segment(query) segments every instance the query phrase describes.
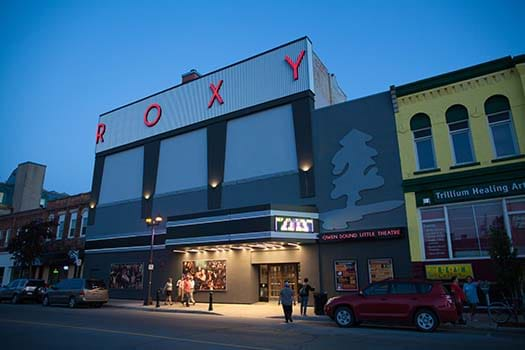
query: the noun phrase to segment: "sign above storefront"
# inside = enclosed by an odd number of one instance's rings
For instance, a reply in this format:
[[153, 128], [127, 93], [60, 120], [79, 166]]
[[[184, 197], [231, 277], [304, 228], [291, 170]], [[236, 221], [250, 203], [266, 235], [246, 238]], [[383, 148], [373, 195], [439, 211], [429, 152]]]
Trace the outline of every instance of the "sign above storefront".
[[307, 218], [282, 217], [277, 216], [279, 217], [275, 217], [275, 231], [286, 232], [300, 232], [311, 233], [315, 232], [314, 225], [314, 220]]
[[116, 109], [101, 115], [96, 131], [96, 153], [125, 145], [224, 115], [288, 96], [308, 91], [314, 92], [313, 61], [312, 43], [306, 37], [208, 74]]
[[370, 240], [376, 240], [393, 239], [402, 238], [404, 235], [404, 228], [387, 228], [385, 229], [378, 229], [362, 231], [331, 232], [321, 234], [319, 240], [323, 242], [355, 241]]
[[519, 179], [472, 185], [465, 186], [446, 188], [434, 190], [426, 196], [423, 193], [418, 195], [418, 206], [441, 204], [473, 200], [484, 199], [525, 194], [525, 178], [517, 178]]
[[469, 276], [474, 277], [473, 273], [472, 264], [468, 263], [463, 264], [452, 264], [430, 265], [425, 265], [426, 278], [433, 280], [449, 280], [453, 277], [456, 276], [461, 279], [464, 279]]

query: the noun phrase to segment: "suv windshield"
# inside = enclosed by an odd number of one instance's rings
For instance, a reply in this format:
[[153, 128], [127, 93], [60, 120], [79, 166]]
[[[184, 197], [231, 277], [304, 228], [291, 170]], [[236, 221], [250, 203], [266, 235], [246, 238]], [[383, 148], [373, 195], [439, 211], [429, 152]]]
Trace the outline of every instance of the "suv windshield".
[[27, 284], [26, 285], [26, 286], [30, 286], [43, 287], [45, 283], [44, 282], [43, 280], [29, 280]]
[[86, 280], [85, 286], [87, 286], [84, 288], [92, 290], [93, 289], [106, 289], [106, 287], [104, 281], [100, 280]]

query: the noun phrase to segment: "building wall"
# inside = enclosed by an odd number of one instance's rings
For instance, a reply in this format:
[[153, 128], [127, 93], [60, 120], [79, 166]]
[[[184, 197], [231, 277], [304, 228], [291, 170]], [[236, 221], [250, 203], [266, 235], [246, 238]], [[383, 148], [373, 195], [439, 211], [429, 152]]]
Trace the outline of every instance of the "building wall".
[[463, 104], [468, 110], [475, 160], [481, 164], [469, 167], [469, 169], [475, 169], [523, 161], [519, 159], [509, 160], [503, 163], [492, 163], [495, 157], [492, 148], [488, 123], [484, 108], [484, 102], [493, 95], [502, 94], [508, 98], [512, 109], [513, 120], [519, 148], [521, 154], [525, 153], [525, 100], [523, 78], [525, 63], [514, 68], [508, 69], [428, 90], [418, 92], [410, 95], [402, 96], [397, 99], [399, 110], [396, 114], [396, 126], [402, 167], [403, 179], [409, 179], [427, 176], [429, 174], [414, 174], [417, 170], [414, 149], [412, 133], [410, 129], [410, 119], [417, 113], [424, 112], [431, 118], [433, 139], [436, 159], [440, 174], [465, 171], [465, 168], [450, 168], [454, 166], [448, 128], [445, 118], [445, 111], [454, 104]]
[[[404, 185], [411, 258], [415, 263], [424, 261], [423, 249], [424, 245], [422, 237], [416, 191], [418, 182], [422, 185], [417, 191], [429, 190], [435, 188], [471, 183], [488, 183], [498, 177], [497, 172], [501, 169], [501, 177], [520, 178], [519, 171], [505, 170], [508, 174], [503, 174], [503, 169], [511, 165], [517, 169], [524, 163], [525, 143], [525, 104], [524, 83], [525, 64], [521, 63], [511, 64], [511, 68], [490, 70], [491, 62], [447, 74], [435, 78], [434, 88], [424, 89], [397, 97], [396, 126]], [[484, 107], [485, 100], [494, 95], [503, 95], [508, 98], [511, 108], [512, 118], [518, 150], [518, 156], [497, 160], [493, 148], [488, 121]], [[467, 108], [474, 158], [474, 163], [458, 166], [454, 162], [452, 146], [447, 123], [445, 117], [447, 109], [456, 104], [461, 104]], [[413, 133], [410, 127], [410, 120], [416, 113], [425, 113], [430, 117], [436, 168], [425, 171], [417, 171]], [[485, 73], [470, 77], [466, 79], [454, 78], [460, 76], [466, 76], [483, 65]], [[440, 79], [451, 83], [439, 85]], [[418, 84], [422, 85], [433, 77]], [[488, 174], [492, 167], [494, 174]], [[417, 85], [417, 82], [408, 85]]]

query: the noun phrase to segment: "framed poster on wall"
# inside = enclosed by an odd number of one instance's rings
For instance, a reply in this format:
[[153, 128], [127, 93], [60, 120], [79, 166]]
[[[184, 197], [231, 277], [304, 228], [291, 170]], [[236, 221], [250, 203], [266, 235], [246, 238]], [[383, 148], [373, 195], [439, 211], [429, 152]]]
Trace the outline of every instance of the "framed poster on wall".
[[109, 283], [109, 289], [135, 289], [139, 290], [143, 289], [143, 263], [128, 263], [126, 264], [111, 264]]
[[387, 279], [394, 278], [393, 266], [393, 262], [391, 258], [381, 258], [379, 259], [368, 259], [369, 283], [372, 283]]
[[336, 291], [346, 292], [349, 291], [353, 292], [358, 291], [358, 289], [357, 260], [342, 260], [334, 262], [335, 272], [335, 283]]
[[192, 276], [195, 282], [194, 291], [207, 291], [211, 290], [218, 291], [226, 291], [226, 260], [195, 260], [191, 261], [183, 261], [183, 274]]

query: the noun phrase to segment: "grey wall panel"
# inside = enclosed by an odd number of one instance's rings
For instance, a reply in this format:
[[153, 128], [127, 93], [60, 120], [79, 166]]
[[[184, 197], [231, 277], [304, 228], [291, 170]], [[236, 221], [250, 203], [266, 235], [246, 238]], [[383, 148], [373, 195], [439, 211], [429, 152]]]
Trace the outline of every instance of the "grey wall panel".
[[188, 214], [196, 212], [202, 212], [207, 210], [207, 190], [205, 188], [197, 191], [185, 192], [169, 195], [156, 197], [153, 202], [153, 215], [160, 215], [165, 219], [169, 216]]
[[316, 184], [316, 200], [320, 213], [320, 218], [323, 223], [321, 231], [354, 230], [406, 226], [406, 221], [399, 155], [391, 99], [389, 91], [363, 98], [335, 105], [314, 111], [313, 126]]
[[[192, 124], [293, 94], [309, 90], [314, 91], [313, 83], [311, 42], [306, 38], [218, 71], [191, 82], [184, 84], [100, 116], [99, 122], [104, 123], [106, 127], [104, 142], [99, 142], [96, 147], [96, 153]], [[143, 117], [148, 107], [155, 103], [159, 104], [162, 109], [162, 115], [158, 123], [154, 127], [149, 127], [144, 124]], [[293, 71], [285, 59], [286, 54], [295, 62], [302, 49], [306, 53], [299, 67], [299, 80], [293, 80]], [[207, 105], [213, 95], [209, 84], [217, 86], [220, 80], [224, 80], [219, 93], [225, 103], [219, 104], [216, 100], [210, 109]], [[150, 121], [154, 120], [157, 110], [152, 110], [149, 117]]]
[[233, 208], [271, 203], [278, 204], [300, 205], [305, 203], [300, 200], [300, 196], [298, 182], [298, 174], [286, 174], [288, 175], [277, 176], [246, 182], [242, 182], [231, 185], [227, 185], [223, 186], [222, 199], [222, 208]]
[[132, 149], [111, 155], [105, 158], [101, 188], [98, 205], [121, 201], [137, 199], [142, 197], [143, 179], [143, 156], [144, 158], [143, 146]]
[[407, 239], [399, 239], [395, 240], [391, 240], [368, 242], [355, 242], [345, 243], [345, 242], [321, 244], [321, 259], [323, 286], [329, 297], [346, 293], [342, 292], [336, 292], [335, 285], [335, 280], [334, 261], [339, 260], [348, 260], [357, 259], [358, 265], [358, 280], [359, 288], [362, 289], [369, 284], [368, 265], [368, 259], [385, 258], [392, 258], [394, 267], [394, 278], [409, 278], [411, 269], [410, 257], [408, 253], [409, 248]]
[[291, 105], [285, 105], [245, 117], [229, 121], [227, 125], [226, 148], [224, 179], [225, 183], [272, 174], [296, 170], [297, 164], [293, 118]]
[[156, 193], [161, 194], [207, 186], [207, 144], [206, 129], [202, 129], [166, 139], [161, 141], [159, 163], [157, 176]]
[[130, 235], [130, 233], [138, 233], [142, 234], [150, 232], [141, 216], [142, 199], [138, 199], [138, 200], [121, 203], [116, 205], [96, 207], [96, 225], [90, 226], [87, 238], [92, 239], [104, 238], [108, 236]]

